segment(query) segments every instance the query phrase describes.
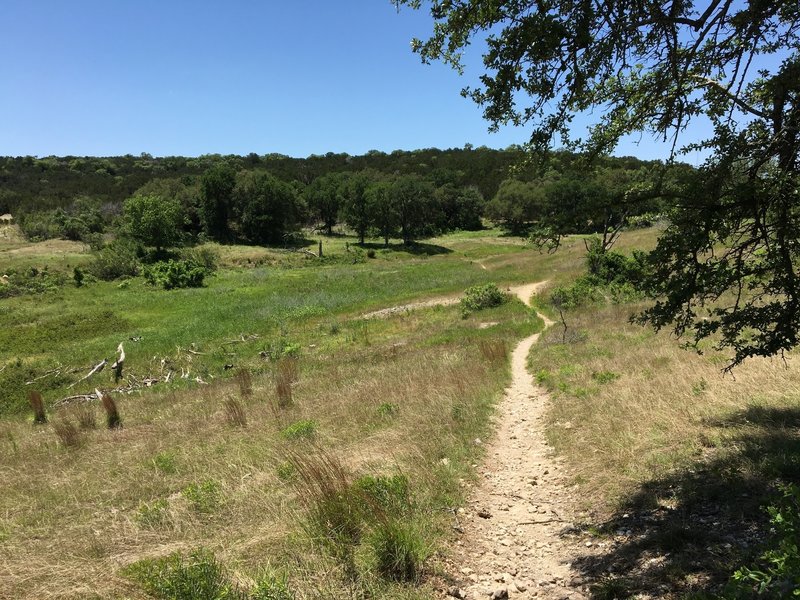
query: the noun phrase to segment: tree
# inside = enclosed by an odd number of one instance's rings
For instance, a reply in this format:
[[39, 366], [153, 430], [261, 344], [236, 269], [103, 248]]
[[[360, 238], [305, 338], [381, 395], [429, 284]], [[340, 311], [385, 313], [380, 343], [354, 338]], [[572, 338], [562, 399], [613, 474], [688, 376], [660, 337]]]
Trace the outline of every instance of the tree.
[[135, 195], [124, 202], [123, 212], [126, 229], [131, 237], [145, 246], [154, 247], [159, 255], [163, 249], [177, 245], [181, 241], [184, 218], [183, 210], [176, 200], [165, 198], [155, 195]]
[[367, 192], [370, 185], [376, 178], [374, 174], [363, 171], [347, 176], [343, 185], [343, 192], [341, 209], [344, 220], [358, 235], [360, 244], [364, 245], [364, 239], [371, 222]]
[[544, 201], [541, 187], [513, 179], [503, 181], [494, 198], [488, 203], [486, 211], [488, 218], [499, 224], [507, 231], [513, 235], [521, 235], [525, 234], [533, 221], [537, 219], [542, 210]]
[[392, 182], [388, 180], [379, 180], [372, 183], [365, 192], [365, 196], [372, 225], [384, 239], [385, 246], [389, 247], [389, 240], [397, 231], [399, 219], [392, 197]]
[[316, 178], [306, 189], [305, 196], [307, 204], [313, 215], [321, 221], [326, 229], [327, 235], [332, 235], [332, 228], [337, 223], [346, 181], [340, 173], [329, 173]]
[[232, 203], [233, 190], [236, 184], [235, 171], [225, 163], [218, 163], [206, 170], [202, 176], [200, 184], [200, 216], [204, 229], [208, 235], [219, 241], [226, 241], [230, 238], [229, 219], [229, 208]]
[[[648, 287], [655, 303], [639, 317], [657, 328], [673, 326], [678, 334], [692, 334], [696, 342], [717, 334], [720, 345], [734, 350], [731, 367], [751, 356], [779, 354], [797, 345], [800, 325], [800, 215], [798, 161], [800, 142], [800, 4], [795, 0], [755, 2], [673, 0], [668, 2], [609, 0], [462, 0], [429, 3], [436, 27], [428, 41], [415, 40], [414, 47], [424, 61], [442, 60], [460, 70], [463, 49], [478, 35], [486, 35], [485, 71], [480, 86], [463, 91], [481, 106], [493, 129], [507, 123], [532, 126], [530, 149], [546, 152], [556, 136], [571, 145], [570, 124], [576, 113], [594, 110], [602, 114], [581, 146], [591, 157], [612, 151], [623, 135], [642, 131], [660, 136], [670, 149], [670, 161], [674, 160], [681, 134], [698, 118], [712, 123], [713, 136], [690, 147], [708, 151], [710, 157], [697, 174], [670, 192], [673, 220], [652, 255], [653, 274]], [[428, 3], [419, 0], [399, 0], [416, 8]]]
[[433, 204], [433, 186], [418, 176], [407, 175], [396, 178], [392, 184], [390, 195], [392, 205], [397, 216], [397, 221], [404, 244], [408, 244], [416, 238], [432, 233], [432, 226], [436, 217]]
[[289, 184], [281, 181], [264, 171], [240, 172], [233, 193], [233, 201], [242, 234], [254, 243], [265, 244], [279, 244], [284, 241], [286, 234], [291, 233], [297, 226], [301, 208], [298, 201], [298, 192]]

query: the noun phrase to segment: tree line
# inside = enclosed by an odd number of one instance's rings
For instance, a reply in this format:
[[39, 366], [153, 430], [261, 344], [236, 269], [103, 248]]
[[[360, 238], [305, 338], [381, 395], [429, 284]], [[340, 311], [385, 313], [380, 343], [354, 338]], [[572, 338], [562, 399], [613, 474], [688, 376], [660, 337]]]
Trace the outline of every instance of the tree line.
[[[141, 233], [138, 237], [156, 248], [206, 239], [219, 241], [275, 245], [290, 243], [302, 227], [316, 227], [330, 235], [336, 226], [345, 226], [363, 242], [366, 237], [399, 238], [406, 242], [448, 231], [480, 229], [485, 216], [513, 234], [557, 238], [565, 234], [598, 231], [601, 226], [613, 230], [633, 215], [661, 210], [658, 198], [630, 202], [632, 188], [651, 188], [663, 165], [630, 158], [608, 158], [590, 171], [581, 170], [582, 157], [565, 151], [552, 154], [547, 165], [525, 165], [520, 148], [500, 150], [466, 148], [446, 151], [428, 150], [387, 154], [374, 152], [360, 157], [333, 154], [299, 159], [270, 155], [153, 158], [149, 156], [106, 158], [0, 158], [0, 211], [12, 211], [29, 239], [66, 238], [101, 245], [102, 233], [109, 229], [139, 229], [146, 221], [141, 212], [157, 213], [160, 232]], [[96, 179], [114, 178], [113, 188], [104, 189]]]

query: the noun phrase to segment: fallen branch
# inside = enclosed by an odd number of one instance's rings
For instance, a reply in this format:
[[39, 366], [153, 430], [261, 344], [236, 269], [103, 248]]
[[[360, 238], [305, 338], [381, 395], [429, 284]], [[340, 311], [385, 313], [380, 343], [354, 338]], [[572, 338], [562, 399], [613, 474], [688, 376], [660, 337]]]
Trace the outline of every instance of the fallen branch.
[[224, 342], [220, 345], [224, 346], [239, 343], [243, 343], [254, 340], [261, 338], [258, 334], [252, 334], [245, 336], [243, 333], [240, 338]]
[[[60, 374], [63, 367], [60, 364], [59, 366], [46, 372], [43, 374], [29, 381], [25, 381], [25, 385], [31, 385], [36, 382], [52, 375], [56, 375]], [[1, 372], [6, 367], [3, 367], [0, 371]]]
[[70, 389], [79, 383], [83, 382], [89, 378], [93, 375], [103, 370], [107, 363], [108, 363], [107, 359], [104, 359], [99, 363], [86, 375], [82, 378], [68, 386], [67, 390]]
[[302, 253], [315, 258], [318, 258], [318, 255], [307, 249], [303, 248], [302, 249], [298, 249], [297, 252]]

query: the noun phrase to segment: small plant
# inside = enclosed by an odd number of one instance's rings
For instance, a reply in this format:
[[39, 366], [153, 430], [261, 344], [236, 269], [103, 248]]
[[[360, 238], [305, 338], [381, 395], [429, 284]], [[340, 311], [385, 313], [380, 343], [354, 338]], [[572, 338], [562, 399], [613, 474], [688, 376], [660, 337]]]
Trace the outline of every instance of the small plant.
[[285, 577], [270, 573], [261, 576], [256, 585], [250, 592], [248, 596], [248, 600], [295, 600], [295, 595], [291, 590]]
[[31, 390], [28, 394], [28, 401], [34, 413], [34, 424], [42, 424], [47, 423], [47, 418], [44, 407], [43, 399], [41, 393], [35, 390]]
[[366, 253], [367, 258], [371, 259], [375, 259], [376, 257], [376, 253], [374, 249], [368, 249]]
[[288, 440], [308, 439], [314, 437], [316, 433], [318, 425], [316, 421], [306, 419], [295, 422], [281, 431], [281, 436]]
[[236, 399], [228, 396], [224, 401], [225, 418], [229, 425], [240, 427], [246, 427], [247, 423], [247, 417], [242, 403]]
[[75, 283], [76, 287], [80, 287], [83, 285], [84, 277], [84, 273], [80, 267], [76, 266], [73, 270], [73, 279]]
[[287, 462], [283, 463], [277, 467], [277, 476], [283, 481], [290, 481], [294, 479], [296, 474], [296, 469], [292, 463]]
[[620, 375], [616, 373], [609, 371], [601, 371], [597, 372], [593, 372], [591, 375], [592, 379], [601, 384], [607, 384], [619, 379]]
[[384, 402], [377, 407], [376, 411], [378, 415], [384, 418], [394, 417], [399, 411], [399, 407], [396, 405], [388, 402]]
[[53, 429], [62, 445], [67, 448], [72, 448], [80, 446], [82, 441], [82, 437], [78, 428], [69, 418], [64, 418], [53, 421]]
[[630, 595], [629, 584], [625, 579], [609, 576], [599, 582], [592, 585], [591, 590], [592, 598], [599, 600], [626, 600]]
[[152, 459], [152, 463], [155, 468], [165, 474], [172, 474], [176, 472], [177, 468], [174, 453], [165, 451], [158, 454]]
[[489, 283], [484, 285], [473, 286], [465, 290], [464, 296], [461, 300], [462, 309], [466, 313], [502, 305], [509, 300], [509, 295], [499, 289], [495, 283]]
[[115, 402], [109, 394], [96, 390], [97, 395], [101, 400], [102, 404], [107, 416], [107, 427], [110, 429], [117, 429], [122, 428], [122, 422]]
[[502, 363], [506, 362], [508, 355], [508, 349], [504, 340], [481, 340], [479, 343], [479, 348], [482, 355], [487, 361], [494, 363]]
[[756, 564], [751, 567], [742, 567], [733, 574], [726, 596], [734, 598], [763, 598], [776, 599], [800, 596], [800, 486], [793, 484], [779, 486], [782, 494], [777, 503], [767, 508], [774, 535], [769, 548], [759, 556]]
[[252, 377], [249, 370], [242, 368], [237, 371], [234, 378], [238, 386], [241, 397], [246, 399], [251, 397], [253, 392], [252, 385]]
[[168, 511], [169, 507], [168, 501], [162, 498], [151, 503], [143, 503], [139, 508], [136, 515], [135, 520], [141, 527], [154, 529], [159, 528], [168, 523], [169, 519]]
[[375, 559], [375, 568], [381, 576], [394, 581], [415, 582], [419, 580], [424, 562], [430, 553], [421, 533], [414, 527], [413, 521], [403, 522], [393, 519], [389, 519], [384, 522], [378, 524], [369, 537], [369, 545]]
[[222, 492], [220, 486], [216, 481], [211, 480], [207, 480], [199, 484], [191, 484], [182, 490], [182, 494], [189, 502], [193, 510], [199, 513], [210, 513], [217, 509], [222, 503]]

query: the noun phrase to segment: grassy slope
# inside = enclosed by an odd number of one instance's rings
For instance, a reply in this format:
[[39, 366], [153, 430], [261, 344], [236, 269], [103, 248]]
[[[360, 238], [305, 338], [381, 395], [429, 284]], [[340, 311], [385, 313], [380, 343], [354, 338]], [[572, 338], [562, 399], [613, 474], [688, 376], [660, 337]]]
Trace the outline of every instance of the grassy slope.
[[[5, 487], [0, 499], [0, 541], [4, 558], [0, 579], [0, 597], [139, 597], [141, 592], [119, 574], [122, 567], [142, 558], [203, 545], [211, 548], [242, 577], [255, 576], [266, 564], [293, 571], [292, 583], [302, 594], [347, 596], [339, 566], [301, 534], [301, 509], [294, 500], [294, 486], [277, 475], [288, 457], [321, 449], [340, 458], [356, 473], [407, 473], [421, 508], [417, 518], [431, 531], [448, 527], [445, 507], [457, 505], [460, 494], [459, 478], [470, 476], [468, 467], [480, 450], [471, 440], [487, 436], [487, 417], [508, 376], [506, 363], [484, 357], [480, 342], [509, 345], [541, 324], [519, 301], [462, 319], [458, 306], [427, 309], [382, 320], [361, 321], [357, 315], [374, 308], [455, 291], [482, 281], [512, 282], [532, 279], [523, 267], [539, 259], [536, 253], [506, 239], [462, 239], [456, 236], [442, 241], [458, 251], [419, 256], [396, 251], [378, 252], [378, 258], [364, 263], [317, 265], [304, 259], [302, 268], [257, 267], [222, 270], [204, 289], [167, 292], [152, 290], [134, 281], [126, 287], [100, 283], [37, 298], [16, 298], [5, 301], [2, 310], [4, 376], [16, 371], [16, 357], [35, 374], [57, 363], [87, 366], [131, 336], [142, 336], [141, 342], [128, 344], [127, 371], [140, 375], [158, 368], [162, 356], [201, 375], [213, 385], [201, 386], [185, 382], [118, 399], [124, 430], [83, 432], [79, 448], [63, 448], [50, 425], [34, 428], [13, 409], [21, 404], [21, 394], [3, 399], [13, 412], [0, 422], [0, 475]], [[280, 336], [300, 345], [300, 380], [293, 388], [294, 405], [281, 409], [276, 404], [275, 365], [256, 354]], [[224, 377], [225, 362], [248, 367], [254, 374], [254, 394], [241, 400], [248, 420], [247, 428], [232, 427], [225, 419], [224, 400], [241, 396], [235, 382]], [[207, 512], [199, 512], [187, 499], [187, 486], [209, 484], [220, 491]], [[313, 440], [286, 441], [279, 432], [301, 419], [315, 420], [318, 432]], [[471, 263], [469, 255], [481, 246], [497, 248], [484, 259], [517, 257], [492, 271]], [[366, 581], [382, 595], [406, 597], [413, 592], [377, 581]], [[79, 373], [60, 379], [47, 394], [48, 399], [67, 393], [65, 385]], [[221, 348], [221, 342], [244, 334], [260, 334], [260, 339]], [[54, 422], [75, 418], [66, 410], [50, 416]], [[191, 342], [205, 355], [186, 354]], [[108, 374], [100, 373], [97, 381], [108, 384]]]
[[[477, 347], [481, 340], [515, 340], [535, 326], [519, 303], [462, 320], [457, 307], [431, 309], [366, 323], [354, 317], [371, 309], [460, 290], [471, 283], [549, 280], [554, 284], [569, 282], [582, 268], [583, 243], [573, 238], [556, 255], [541, 255], [491, 231], [429, 240], [419, 254], [377, 248], [377, 259], [349, 266], [344, 237], [325, 242], [330, 264], [320, 266], [295, 254], [251, 248], [221, 248], [223, 262], [230, 266], [202, 290], [164, 293], [133, 283], [127, 290], [103, 283], [41, 299], [15, 299], [0, 306], [4, 327], [41, 327], [60, 342], [39, 346], [14, 334], [0, 343], [1, 360], [11, 365], [17, 357], [41, 370], [59, 361], [88, 367], [98, 356], [109, 356], [120, 339], [141, 334], [143, 342], [128, 345], [129, 369], [139, 373], [155, 367], [151, 357], [168, 357], [177, 367], [190, 343], [211, 354], [194, 358], [192, 369], [217, 385], [169, 388], [120, 400], [125, 427], [122, 432], [91, 431], [80, 449], [63, 450], [49, 428], [33, 429], [17, 415], [0, 422], [0, 478], [8, 484], [0, 498], [0, 547], [6, 556], [0, 596], [84, 596], [87, 590], [100, 589], [104, 597], [136, 597], [139, 592], [117, 574], [135, 559], [199, 545], [210, 546], [243, 577], [254, 575], [266, 560], [297, 573], [291, 581], [309, 596], [343, 594], [340, 569], [302, 536], [294, 488], [276, 475], [291, 451], [306, 451], [306, 441], [287, 445], [278, 432], [286, 425], [304, 417], [319, 422], [318, 445], [342, 457], [356, 472], [406, 472], [423, 501], [426, 527], [447, 530], [445, 507], [459, 502], [459, 478], [467, 477], [478, 450], [469, 441], [487, 434], [487, 414], [508, 376], [504, 365], [486, 360]], [[549, 439], [575, 470], [588, 515], [586, 523], [609, 547], [598, 559], [577, 562], [592, 579], [609, 570], [628, 574], [630, 588], [666, 596], [721, 580], [752, 546], [751, 530], [763, 521], [759, 508], [774, 478], [799, 480], [800, 375], [791, 362], [755, 360], [729, 377], [720, 375], [725, 358], [710, 350], [703, 357], [681, 349], [671, 337], [627, 324], [627, 315], [637, 307], [593, 307], [568, 316], [571, 329], [582, 333], [563, 344], [558, 329], [551, 330], [531, 355], [532, 370], [554, 395]], [[255, 354], [282, 335], [302, 346], [300, 378], [291, 410], [275, 409], [273, 366]], [[221, 369], [227, 361], [253, 370], [256, 393], [245, 404], [249, 426], [242, 430], [225, 424], [222, 400], [239, 392]], [[221, 485], [223, 504], [207, 515], [193, 512], [180, 490], [210, 480]], [[168, 507], [162, 524], [148, 527], [142, 520], [145, 508], [165, 499]], [[626, 233], [618, 248], [650, 247], [654, 231]], [[259, 333], [261, 339], [227, 347], [233, 355], [221, 352], [220, 343], [244, 333]], [[378, 594], [412, 598], [413, 590], [394, 587]], [[72, 318], [77, 325], [59, 337], [58, 320]], [[379, 407], [388, 402], [401, 408], [388, 419]], [[102, 315], [105, 310], [124, 318], [122, 326]], [[477, 325], [491, 320], [501, 324], [484, 330]], [[47, 396], [64, 392], [65, 380]]]

